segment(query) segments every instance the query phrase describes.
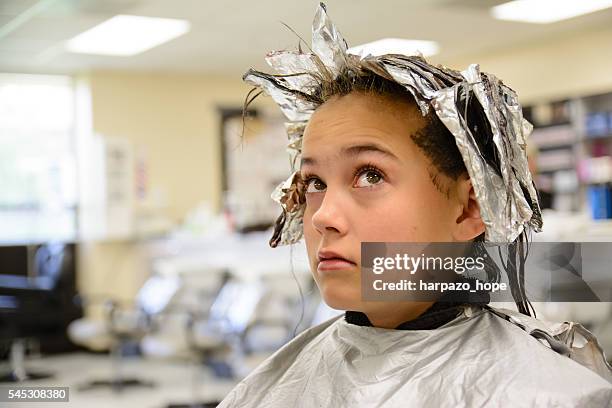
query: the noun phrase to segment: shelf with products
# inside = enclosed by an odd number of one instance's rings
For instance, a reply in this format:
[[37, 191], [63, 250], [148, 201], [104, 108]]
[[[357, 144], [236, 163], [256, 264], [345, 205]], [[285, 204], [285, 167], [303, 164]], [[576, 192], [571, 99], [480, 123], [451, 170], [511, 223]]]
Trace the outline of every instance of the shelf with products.
[[571, 100], [566, 99], [557, 101], [547, 102], [525, 107], [523, 111], [524, 117], [534, 125], [534, 129], [528, 141], [529, 147], [530, 165], [536, 185], [540, 191], [542, 198], [541, 203], [544, 208], [552, 207], [558, 210], [575, 211], [579, 205], [576, 198], [579, 187], [576, 175], [577, 157], [576, 146], [578, 139], [574, 118], [573, 105]]
[[612, 219], [612, 137], [612, 93], [588, 96], [578, 100], [583, 114], [581, 126], [581, 156], [579, 160], [578, 171], [579, 178], [584, 186], [584, 190], [586, 198], [585, 202], [593, 219], [599, 220], [606, 219]]
[[562, 125], [557, 125], [542, 127], [534, 127], [534, 130], [531, 136], [531, 140], [537, 145], [540, 150], [544, 150], [550, 148], [573, 146], [576, 141], [576, 134], [571, 124], [560, 124]]
[[612, 219], [612, 92], [608, 93], [541, 103], [524, 108], [524, 117], [534, 125], [534, 130], [529, 140], [531, 154], [536, 157], [532, 170], [535, 175], [535, 182], [539, 189], [552, 195], [551, 205], [553, 209], [564, 211], [587, 211], [593, 219]]

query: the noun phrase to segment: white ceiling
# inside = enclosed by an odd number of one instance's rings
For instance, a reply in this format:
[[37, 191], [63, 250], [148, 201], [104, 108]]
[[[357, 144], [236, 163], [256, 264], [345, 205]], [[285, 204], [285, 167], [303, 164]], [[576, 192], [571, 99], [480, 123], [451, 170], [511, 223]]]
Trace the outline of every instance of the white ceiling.
[[[263, 56], [268, 50], [296, 48], [297, 37], [280, 23], [285, 22], [309, 42], [311, 25], [317, 0], [224, 0], [220, 1], [204, 0], [0, 0], [0, 71], [11, 72], [70, 73], [94, 69], [170, 71], [240, 74], [250, 67], [263, 68]], [[498, 21], [488, 16], [489, 7], [504, 1], [488, 0], [327, 0], [328, 12], [351, 46], [387, 37], [434, 40], [441, 44], [441, 53], [431, 59], [435, 62], [446, 62], [473, 54], [513, 47], [561, 36], [572, 36], [579, 32], [609, 26], [612, 21], [612, 10], [607, 10], [553, 24], [543, 25]], [[192, 30], [186, 35], [133, 57], [92, 56], [66, 53], [63, 49], [64, 41], [117, 14], [123, 14], [186, 19], [192, 23]]]

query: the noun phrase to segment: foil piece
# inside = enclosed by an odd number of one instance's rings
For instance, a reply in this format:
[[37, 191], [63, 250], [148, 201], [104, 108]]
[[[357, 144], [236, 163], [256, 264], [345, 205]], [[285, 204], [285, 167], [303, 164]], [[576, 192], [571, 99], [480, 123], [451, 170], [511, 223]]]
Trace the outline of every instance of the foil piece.
[[278, 185], [271, 194], [272, 199], [281, 205], [283, 211], [276, 222], [273, 235], [269, 242], [271, 247], [275, 247], [279, 245], [286, 245], [298, 242], [301, 238], [303, 234], [303, 216], [305, 208], [305, 203], [304, 188], [299, 171], [294, 171], [288, 179]]
[[437, 329], [425, 330], [395, 330], [355, 325], [338, 316], [303, 332], [267, 359], [231, 390], [218, 408], [293, 407], [491, 407], [609, 407], [612, 400], [612, 371], [594, 336], [584, 328], [574, 323], [541, 322], [509, 310], [466, 306], [454, 320]]
[[249, 70], [243, 77], [244, 81], [254, 86], [259, 87], [276, 102], [288, 120], [293, 121], [304, 121], [309, 119], [316, 106], [303, 100], [303, 99], [296, 96], [296, 91], [291, 89], [285, 78], [279, 78], [253, 70]]
[[301, 158], [302, 145], [303, 135], [307, 122], [298, 122], [294, 123], [286, 123], [285, 126], [289, 141], [287, 145], [287, 151], [290, 157], [290, 165], [293, 172], [298, 171]]
[[318, 56], [325, 67], [332, 75], [335, 78], [342, 69], [347, 66], [347, 53], [348, 47], [345, 40], [332, 22], [328, 17], [325, 5], [320, 3], [315, 15], [312, 28], [312, 51]]
[[[523, 134], [523, 119], [520, 107], [512, 106], [511, 110], [507, 101], [516, 100], [514, 92], [504, 86], [494, 77], [486, 74], [481, 75], [478, 64], [472, 64], [463, 74], [470, 85], [472, 91], [478, 100], [489, 122], [497, 152], [500, 158], [501, 170], [505, 188], [496, 190], [500, 193], [488, 199], [498, 201], [497, 208], [502, 211], [489, 215], [492, 229], [505, 230], [509, 240], [513, 241], [523, 230], [523, 225], [529, 222], [533, 215], [530, 203], [526, 200], [522, 188], [526, 188], [538, 207], [536, 194], [530, 172], [527, 167], [526, 146], [524, 142], [527, 136]], [[475, 189], [484, 187], [476, 185]]]
[[[501, 161], [507, 168], [505, 182], [512, 185], [514, 200], [520, 215], [519, 219], [513, 218], [514, 222], [522, 225], [530, 222], [535, 231], [540, 231], [542, 226], [541, 213], [537, 197], [537, 193], [528, 166], [526, 148], [526, 141], [533, 128], [523, 117], [517, 94], [492, 75], [488, 74], [483, 74], [487, 80], [483, 84], [491, 84], [491, 94], [489, 98], [485, 98], [484, 87], [477, 87], [476, 96], [484, 107], [486, 99], [489, 106], [485, 111], [490, 121], [498, 123], [499, 132], [494, 135], [494, 140], [501, 155], [501, 145], [505, 146], [506, 159]], [[525, 196], [523, 189], [528, 190], [529, 202]]]
[[310, 54], [305, 54], [294, 51], [275, 51], [268, 54], [266, 61], [271, 68], [281, 75], [291, 89], [297, 90], [301, 90], [312, 85], [314, 80], [312, 77], [312, 73], [317, 71], [317, 57]]
[[462, 156], [473, 186], [477, 200], [479, 203], [488, 203], [484, 206], [480, 205], [480, 213], [485, 225], [485, 239], [490, 242], [506, 242], [506, 238], [512, 242], [514, 234], [508, 229], [506, 224], [499, 225], [496, 221], [497, 214], [504, 216], [503, 207], [504, 203], [497, 199], [496, 194], [505, 188], [503, 181], [482, 157], [478, 150], [478, 146], [472, 133], [464, 127], [457, 108], [457, 96], [461, 85], [438, 91], [433, 103], [437, 115], [444, 124], [455, 137], [457, 146]]
[[[526, 141], [533, 127], [523, 117], [516, 93], [492, 75], [480, 72], [478, 65], [472, 65], [462, 72], [429, 64], [423, 57], [394, 54], [375, 56], [360, 56], [349, 54], [346, 42], [328, 16], [324, 5], [320, 3], [315, 16], [312, 29], [312, 52], [292, 51], [270, 52], [265, 60], [276, 73], [272, 75], [250, 69], [244, 76], [245, 81], [262, 89], [273, 98], [287, 118], [288, 150], [293, 173], [290, 184], [284, 184], [275, 191], [277, 201], [291, 201], [290, 195], [296, 194], [292, 185], [298, 186], [294, 176], [298, 170], [304, 127], [317, 107], [313, 93], [320, 78], [327, 80], [336, 78], [339, 73], [345, 71], [353, 76], [368, 71], [404, 86], [414, 97], [423, 115], [434, 112], [454, 136], [473, 184], [485, 227], [485, 239], [489, 242], [513, 242], [528, 227], [541, 232], [542, 217], [535, 187], [528, 168], [526, 156]], [[304, 210], [297, 206], [292, 212], [283, 207], [283, 212], [276, 223], [273, 246], [296, 242], [302, 235], [296, 231], [302, 226], [300, 217]], [[467, 115], [467, 105], [477, 102], [487, 120], [486, 129], [475, 129], [475, 125]], [[479, 148], [479, 143], [493, 144], [499, 163], [494, 166]]]

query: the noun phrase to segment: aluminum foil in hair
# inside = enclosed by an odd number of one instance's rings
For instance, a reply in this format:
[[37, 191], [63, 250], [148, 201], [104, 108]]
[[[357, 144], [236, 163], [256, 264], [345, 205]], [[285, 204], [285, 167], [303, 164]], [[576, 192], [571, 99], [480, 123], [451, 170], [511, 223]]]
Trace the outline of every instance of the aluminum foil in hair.
[[281, 205], [282, 211], [275, 224], [273, 235], [270, 241], [270, 246], [275, 247], [281, 244], [294, 243], [300, 240], [303, 234], [303, 216], [305, 208], [305, 201], [303, 184], [298, 170], [293, 172], [288, 179], [277, 186], [270, 197]]
[[[495, 243], [514, 242], [526, 228], [539, 232], [542, 227], [542, 218], [536, 190], [527, 164], [526, 143], [532, 127], [523, 117], [516, 93], [494, 76], [480, 71], [478, 64], [471, 65], [463, 72], [429, 64], [422, 56], [394, 54], [357, 56], [350, 53], [346, 42], [327, 14], [325, 5], [319, 4], [312, 26], [312, 46], [308, 52], [303, 52], [301, 45], [297, 51], [275, 51], [268, 54], [265, 60], [276, 73], [270, 74], [251, 69], [242, 77], [246, 82], [260, 88], [276, 102], [287, 119], [288, 149], [293, 174], [274, 190], [272, 198], [281, 204], [282, 212], [275, 224], [275, 230], [269, 245], [273, 247], [297, 242], [302, 236], [305, 202], [298, 167], [304, 129], [308, 121], [321, 102], [313, 95], [321, 81], [332, 81], [343, 72], [357, 76], [364, 73], [371, 73], [400, 84], [413, 96], [423, 115], [435, 114], [453, 135], [472, 182], [485, 226], [485, 241]], [[493, 153], [482, 151], [485, 145], [494, 147]], [[469, 107], [477, 109], [481, 114], [468, 114]]]

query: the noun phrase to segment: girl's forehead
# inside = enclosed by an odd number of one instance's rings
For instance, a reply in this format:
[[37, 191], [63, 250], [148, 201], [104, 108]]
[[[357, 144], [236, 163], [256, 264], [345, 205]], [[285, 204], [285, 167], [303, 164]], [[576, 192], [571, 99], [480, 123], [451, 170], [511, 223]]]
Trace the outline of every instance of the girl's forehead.
[[337, 147], [352, 143], [372, 141], [377, 141], [396, 149], [410, 144], [410, 136], [421, 130], [426, 122], [416, 108], [401, 101], [395, 103], [376, 96], [361, 94], [351, 94], [329, 100], [315, 111], [305, 129], [303, 143], [303, 151], [325, 147]]

